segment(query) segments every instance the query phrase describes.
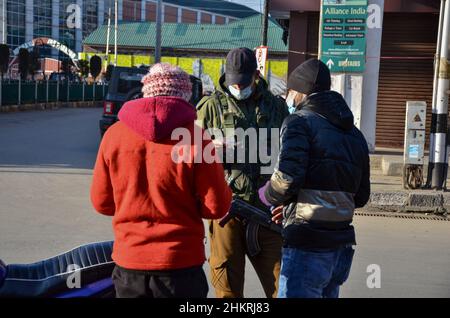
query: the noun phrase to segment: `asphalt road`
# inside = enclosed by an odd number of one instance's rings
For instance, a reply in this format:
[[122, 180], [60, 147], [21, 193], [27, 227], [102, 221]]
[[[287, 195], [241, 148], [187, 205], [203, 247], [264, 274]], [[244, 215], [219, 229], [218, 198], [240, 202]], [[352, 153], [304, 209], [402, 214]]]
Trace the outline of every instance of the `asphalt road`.
[[[62, 109], [54, 111], [0, 114], [0, 258], [7, 263], [33, 262], [60, 253], [84, 243], [113, 239], [110, 218], [94, 213], [89, 200], [89, 189], [92, 171], [99, 142], [98, 121], [101, 115], [101, 109]], [[450, 297], [450, 222], [355, 216], [358, 244], [350, 277], [341, 292], [341, 297]], [[245, 292], [246, 297], [263, 297], [263, 293], [253, 269], [248, 264]], [[380, 267], [380, 288], [367, 287], [368, 271], [374, 264]]]

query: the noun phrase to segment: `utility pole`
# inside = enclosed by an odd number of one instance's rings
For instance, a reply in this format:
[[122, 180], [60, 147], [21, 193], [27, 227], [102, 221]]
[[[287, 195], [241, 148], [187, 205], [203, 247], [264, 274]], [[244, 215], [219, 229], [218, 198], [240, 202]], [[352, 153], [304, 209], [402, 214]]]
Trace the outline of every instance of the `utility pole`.
[[109, 8], [108, 12], [108, 16], [107, 33], [106, 46], [106, 50], [105, 55], [106, 53], [105, 67], [105, 71], [107, 67], [109, 62], [109, 44], [110, 32], [111, 14], [111, 8]]
[[155, 63], [159, 63], [161, 60], [161, 48], [162, 18], [162, 0], [158, 0], [157, 2], [156, 13], [156, 29], [155, 58]]
[[318, 38], [319, 36], [318, 43], [318, 57], [316, 57], [320, 60], [321, 59], [322, 51], [322, 34], [323, 18], [323, 14], [322, 10], [323, 6], [323, 0], [321, 0], [320, 3], [320, 11], [319, 16], [320, 14], [319, 21], [319, 31]]
[[267, 42], [268, 26], [269, 5], [269, 0], [265, 0], [264, 3], [263, 22], [262, 41], [262, 46], [267, 46]]
[[115, 26], [114, 43], [114, 66], [117, 66], [117, 34], [118, 24], [117, 26], [118, 20], [118, 0], [115, 0]]
[[434, 157], [435, 139], [437, 119], [436, 112], [437, 85], [439, 77], [440, 54], [441, 48], [442, 32], [445, 4], [445, 0], [441, 0], [439, 20], [437, 41], [435, 58], [434, 61], [434, 77], [433, 86], [432, 109], [432, 116], [430, 133], [429, 152], [429, 160], [428, 167], [427, 180], [424, 188], [429, 189], [431, 188], [432, 177], [434, 168]]
[[448, 123], [448, 104], [449, 98], [448, 93], [450, 80], [449, 63], [448, 59], [449, 55], [448, 49], [449, 45], [450, 13], [450, 0], [446, 0], [444, 6], [443, 20], [440, 44], [438, 77], [436, 89], [436, 113], [431, 114], [435, 117], [436, 126], [435, 124], [434, 144], [435, 144], [433, 151], [434, 167], [432, 170], [431, 188], [439, 190], [443, 189], [447, 177], [448, 163], [447, 143]]
[[2, 7], [2, 41], [3, 44], [6, 44], [6, 8], [5, 10], [6, 4], [6, 0], [3, 0]]

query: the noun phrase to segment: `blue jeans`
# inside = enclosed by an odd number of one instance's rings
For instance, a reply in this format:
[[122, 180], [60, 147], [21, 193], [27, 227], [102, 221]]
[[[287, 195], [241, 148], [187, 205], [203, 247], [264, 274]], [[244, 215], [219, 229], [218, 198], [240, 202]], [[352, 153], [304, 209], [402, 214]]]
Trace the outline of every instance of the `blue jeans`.
[[278, 293], [278, 298], [339, 298], [339, 287], [346, 281], [349, 275], [354, 253], [354, 249], [350, 246], [334, 249], [322, 249], [306, 250], [294, 248], [283, 248], [282, 255], [282, 261]]

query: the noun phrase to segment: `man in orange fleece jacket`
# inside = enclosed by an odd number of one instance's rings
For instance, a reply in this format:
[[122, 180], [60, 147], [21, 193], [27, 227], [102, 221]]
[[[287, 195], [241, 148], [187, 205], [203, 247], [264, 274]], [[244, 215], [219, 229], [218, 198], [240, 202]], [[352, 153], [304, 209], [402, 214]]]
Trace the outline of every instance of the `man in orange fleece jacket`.
[[[102, 214], [113, 216], [114, 241], [113, 258], [117, 265], [113, 274], [117, 297], [207, 297], [208, 286], [202, 266], [205, 260], [203, 219], [220, 219], [229, 210], [232, 194], [225, 181], [222, 165], [216, 161], [212, 163], [194, 163], [194, 159], [176, 163], [172, 158], [172, 152], [179, 141], [170, 139], [174, 129], [185, 128], [194, 136], [196, 115], [195, 108], [187, 102], [191, 94], [191, 84], [189, 75], [180, 69], [166, 64], [156, 64], [142, 80], [144, 98], [127, 102], [118, 113], [120, 121], [109, 128], [102, 140], [95, 165], [91, 193], [91, 200], [95, 209]], [[208, 146], [210, 141], [204, 141], [196, 147], [193, 136], [190, 146], [192, 155]]]

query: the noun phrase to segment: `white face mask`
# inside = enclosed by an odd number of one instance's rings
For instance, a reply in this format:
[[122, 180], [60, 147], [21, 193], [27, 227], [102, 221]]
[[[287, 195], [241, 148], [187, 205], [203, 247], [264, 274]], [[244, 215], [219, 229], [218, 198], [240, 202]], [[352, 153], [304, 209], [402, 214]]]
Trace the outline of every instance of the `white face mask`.
[[252, 85], [250, 85], [244, 89], [241, 90], [237, 89], [230, 85], [228, 88], [231, 94], [238, 100], [243, 100], [247, 99], [252, 95], [253, 91]]
[[297, 94], [295, 92], [291, 91], [290, 91], [286, 99], [286, 103], [288, 107], [288, 110], [290, 114], [294, 113], [296, 110], [297, 105], [295, 103], [295, 98]]

